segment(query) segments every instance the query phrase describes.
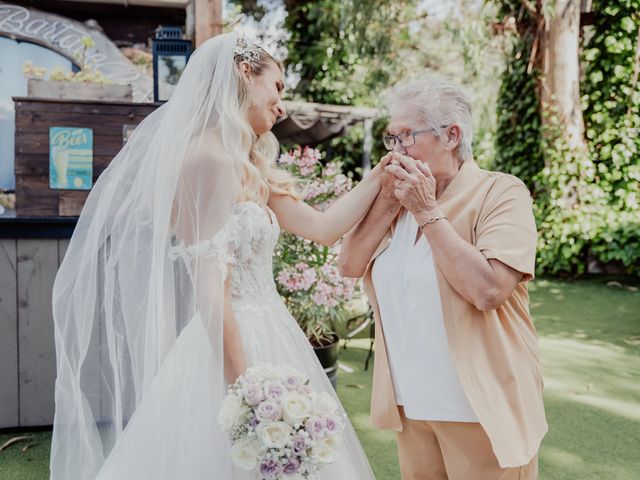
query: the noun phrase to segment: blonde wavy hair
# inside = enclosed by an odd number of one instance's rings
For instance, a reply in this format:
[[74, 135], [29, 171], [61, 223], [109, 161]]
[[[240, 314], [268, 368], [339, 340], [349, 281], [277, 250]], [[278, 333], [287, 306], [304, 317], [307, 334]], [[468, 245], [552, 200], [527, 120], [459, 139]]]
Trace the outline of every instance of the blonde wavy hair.
[[246, 129], [244, 137], [249, 154], [248, 158], [243, 161], [241, 195], [244, 200], [251, 200], [266, 204], [270, 194], [287, 195], [299, 200], [303, 198], [297, 180], [290, 174], [277, 166], [276, 161], [279, 155], [280, 145], [274, 134], [270, 131], [257, 137], [246, 120], [246, 115], [250, 106], [250, 94], [248, 85], [240, 69], [241, 63], [248, 63], [252, 73], [260, 76], [272, 61], [282, 70], [284, 70], [283, 63], [255, 44], [251, 48], [251, 55], [235, 55], [235, 63], [234, 74], [238, 88], [238, 97], [241, 111]]

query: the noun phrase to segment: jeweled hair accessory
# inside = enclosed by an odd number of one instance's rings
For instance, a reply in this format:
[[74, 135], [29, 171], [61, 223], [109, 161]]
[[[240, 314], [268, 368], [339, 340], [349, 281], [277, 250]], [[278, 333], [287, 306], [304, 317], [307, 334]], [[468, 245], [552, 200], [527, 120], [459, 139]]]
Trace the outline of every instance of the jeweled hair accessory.
[[234, 52], [234, 57], [236, 60], [239, 58], [244, 61], [251, 63], [257, 63], [260, 59], [260, 53], [264, 49], [255, 43], [248, 42], [245, 38], [238, 38]]

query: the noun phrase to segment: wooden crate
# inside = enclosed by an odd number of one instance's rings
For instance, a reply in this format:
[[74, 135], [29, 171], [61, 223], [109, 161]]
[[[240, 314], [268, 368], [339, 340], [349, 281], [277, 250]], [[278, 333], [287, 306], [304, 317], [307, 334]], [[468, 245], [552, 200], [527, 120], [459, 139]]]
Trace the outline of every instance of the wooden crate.
[[118, 102], [59, 100], [25, 97], [15, 97], [15, 165], [16, 187], [16, 213], [20, 216], [78, 216], [89, 192], [87, 191], [49, 189], [49, 127], [57, 126], [93, 128], [93, 179], [94, 183], [123, 146], [123, 125], [138, 125], [144, 118], [157, 108], [158, 104]]

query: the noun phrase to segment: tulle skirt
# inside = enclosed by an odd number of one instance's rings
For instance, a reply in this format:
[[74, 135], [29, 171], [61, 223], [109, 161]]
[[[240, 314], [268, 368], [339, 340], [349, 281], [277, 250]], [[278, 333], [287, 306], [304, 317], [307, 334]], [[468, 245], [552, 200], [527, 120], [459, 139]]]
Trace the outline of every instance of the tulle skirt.
[[[255, 480], [259, 478], [257, 473], [244, 471], [232, 465], [229, 453], [230, 444], [225, 433], [221, 432], [217, 417], [224, 389], [212, 382], [214, 369], [222, 368], [221, 361], [213, 351], [200, 317], [196, 314], [183, 329], [161, 369], [133, 414], [120, 438], [108, 456], [97, 478], [101, 480], [211, 480]], [[289, 364], [309, 376], [311, 386], [318, 392], [325, 391], [337, 398], [332, 386], [308, 341], [279, 298], [267, 302], [235, 302], [234, 311], [240, 330], [248, 364], [269, 363], [274, 365]], [[325, 466], [320, 472], [318, 480], [365, 480], [374, 478], [365, 454], [351, 424], [347, 422], [343, 435], [340, 453], [336, 462]]]

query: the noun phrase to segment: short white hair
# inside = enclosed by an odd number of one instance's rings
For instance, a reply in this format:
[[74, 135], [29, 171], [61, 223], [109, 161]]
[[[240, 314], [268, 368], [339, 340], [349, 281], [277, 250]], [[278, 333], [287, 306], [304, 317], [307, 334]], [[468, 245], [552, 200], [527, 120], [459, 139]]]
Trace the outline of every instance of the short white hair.
[[463, 161], [471, 160], [473, 156], [472, 148], [473, 134], [473, 124], [470, 97], [460, 86], [450, 80], [440, 77], [431, 75], [397, 84], [385, 93], [386, 103], [390, 113], [400, 108], [405, 109], [409, 106], [415, 109], [427, 126], [435, 129], [437, 135], [440, 135], [441, 127], [455, 124], [459, 125], [461, 132], [460, 143], [456, 149], [458, 157]]

